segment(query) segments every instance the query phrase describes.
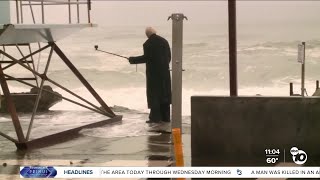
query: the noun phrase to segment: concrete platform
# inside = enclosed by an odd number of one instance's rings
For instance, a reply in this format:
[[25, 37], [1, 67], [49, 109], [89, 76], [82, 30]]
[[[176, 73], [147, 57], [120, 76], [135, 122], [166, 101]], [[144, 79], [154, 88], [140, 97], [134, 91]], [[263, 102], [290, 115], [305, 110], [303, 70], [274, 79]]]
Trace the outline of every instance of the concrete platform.
[[[52, 146], [29, 151], [17, 151], [13, 143], [4, 143], [4, 138], [0, 138], [0, 179], [10, 180], [19, 179], [19, 167], [25, 165], [80, 166], [157, 166], [171, 166], [172, 162], [172, 146], [170, 128], [170, 123], [154, 124], [146, 124], [145, 120], [149, 114], [140, 113], [130, 114], [124, 113], [122, 122], [114, 125], [85, 130], [80, 132], [81, 136], [73, 140]], [[190, 152], [190, 124], [183, 124], [183, 137], [185, 160], [186, 166], [190, 166], [191, 157]], [[123, 130], [127, 132], [128, 136], [124, 136], [120, 134], [116, 135], [118, 130]], [[103, 132], [109, 132], [115, 136], [109, 137]], [[135, 131], [139, 131], [135, 136], [131, 133]], [[6, 122], [0, 123], [0, 126]]]

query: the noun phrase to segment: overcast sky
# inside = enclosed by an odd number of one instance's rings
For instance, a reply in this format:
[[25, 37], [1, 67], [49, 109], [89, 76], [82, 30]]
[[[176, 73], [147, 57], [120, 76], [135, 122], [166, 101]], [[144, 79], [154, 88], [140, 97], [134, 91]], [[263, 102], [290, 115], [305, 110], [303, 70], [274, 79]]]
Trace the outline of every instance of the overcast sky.
[[[118, 2], [110, 1], [94, 1], [92, 14], [95, 21], [100, 24], [161, 24], [165, 23], [168, 16], [173, 13], [184, 13], [189, 19], [189, 23], [204, 24], [210, 23], [215, 24], [227, 23], [227, 1], [178, 1], [174, 2], [166, 1], [122, 1]], [[320, 23], [320, 1], [283, 1], [279, 2], [275, 1], [237, 1], [237, 12], [239, 23], [249, 23], [263, 21], [267, 23], [276, 21], [280, 22], [284, 20], [297, 21], [314, 21]]]
[[[168, 16], [173, 13], [184, 13], [189, 19], [188, 23], [195, 24], [223, 24], [227, 23], [227, 8], [228, 2], [226, 1], [117, 1], [93, 0], [91, 13], [93, 22], [102, 25], [159, 25], [168, 23], [167, 20]], [[255, 0], [245, 1], [237, 1], [237, 8], [238, 24], [274, 23], [286, 21], [320, 23], [320, 1], [261, 1]], [[68, 22], [67, 6], [63, 7], [48, 6], [45, 10], [47, 23], [55, 23]], [[24, 7], [25, 16], [24, 17], [25, 21], [30, 20], [30, 12], [28, 7]], [[37, 15], [37, 21], [40, 21], [40, 9], [33, 8]], [[81, 12], [82, 16], [82, 20], [86, 20], [85, 7], [84, 5]], [[11, 6], [12, 12], [10, 13], [14, 14], [14, 2], [12, 2]], [[75, 7], [72, 11], [75, 18]]]

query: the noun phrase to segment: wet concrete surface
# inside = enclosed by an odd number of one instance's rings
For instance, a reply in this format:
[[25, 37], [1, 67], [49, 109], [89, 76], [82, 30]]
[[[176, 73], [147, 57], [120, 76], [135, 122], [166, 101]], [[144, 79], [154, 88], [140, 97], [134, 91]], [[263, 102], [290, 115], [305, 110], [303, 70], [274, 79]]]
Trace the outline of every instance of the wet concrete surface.
[[[172, 166], [173, 146], [171, 139], [171, 123], [151, 124], [145, 124], [145, 114], [142, 114], [138, 123], [142, 123], [143, 129], [139, 129], [139, 133], [129, 135], [125, 137], [104, 137], [96, 131], [102, 130], [98, 128], [85, 131], [77, 138], [70, 141], [43, 148], [26, 151], [17, 151], [15, 145], [11, 142], [0, 136], [0, 179], [20, 179], [19, 174], [19, 167], [28, 165], [53, 166], [141, 166]], [[191, 153], [190, 146], [190, 126], [184, 123], [183, 128], [183, 137], [185, 161], [186, 166], [190, 166]], [[0, 121], [1, 131], [14, 137], [14, 133], [10, 130], [12, 125], [10, 121]], [[120, 126], [124, 126], [128, 122], [133, 123], [124, 116], [124, 122], [121, 124], [114, 124], [113, 127], [106, 126], [102, 129], [112, 131]], [[122, 131], [131, 131], [128, 129]], [[99, 134], [97, 136], [91, 133]]]

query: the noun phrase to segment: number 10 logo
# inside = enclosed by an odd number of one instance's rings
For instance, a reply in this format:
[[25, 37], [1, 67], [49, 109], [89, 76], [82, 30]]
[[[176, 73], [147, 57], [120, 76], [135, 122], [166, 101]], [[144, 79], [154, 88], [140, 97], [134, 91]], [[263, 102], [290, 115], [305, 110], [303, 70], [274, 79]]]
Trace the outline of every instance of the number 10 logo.
[[302, 150], [300, 150], [296, 147], [292, 147], [290, 151], [291, 155], [292, 153], [292, 158], [295, 163], [299, 165], [300, 165], [304, 164], [307, 160], [307, 154]]

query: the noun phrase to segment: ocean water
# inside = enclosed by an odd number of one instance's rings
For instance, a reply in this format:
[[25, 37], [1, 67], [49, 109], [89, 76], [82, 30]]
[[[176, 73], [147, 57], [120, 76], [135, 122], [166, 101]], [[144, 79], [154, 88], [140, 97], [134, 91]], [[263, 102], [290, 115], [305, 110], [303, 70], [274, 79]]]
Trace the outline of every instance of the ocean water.
[[[320, 40], [317, 39], [320, 26], [308, 27], [304, 29], [292, 31], [291, 27], [279, 25], [279, 29], [284, 32], [276, 32], [266, 29], [269, 26], [253, 28], [249, 26], [238, 27], [238, 79], [239, 95], [247, 95], [284, 96], [288, 95], [290, 82], [294, 83], [295, 94], [300, 92], [301, 65], [297, 61], [297, 45], [302, 41], [306, 41], [306, 84], [308, 95], [314, 93], [315, 82], [319, 77]], [[130, 65], [127, 60], [100, 52], [94, 50], [94, 45], [99, 45], [99, 49], [127, 56], [134, 56], [141, 55], [143, 51], [142, 46], [146, 38], [143, 32], [145, 26], [130, 26], [126, 27], [120, 26], [101, 26], [96, 28], [88, 28], [57, 42], [69, 58], [109, 105], [117, 105], [144, 112], [148, 112], [146, 104], [145, 81], [145, 65]], [[186, 21], [184, 31], [183, 68], [187, 71], [183, 71], [183, 115], [190, 116], [190, 96], [195, 95], [229, 95], [228, 48], [227, 26], [207, 25], [188, 26]], [[93, 98], [65, 65], [57, 56], [53, 56], [48, 75], [49, 77], [89, 100], [93, 100]], [[171, 43], [171, 24], [156, 27], [160, 35], [164, 36]], [[70, 105], [66, 102], [62, 102], [52, 108], [59, 110], [73, 110], [78, 108]], [[19, 76], [31, 74], [22, 69], [14, 68], [8, 72]], [[11, 89], [20, 91], [25, 87], [14, 83]], [[45, 64], [43, 59], [38, 66], [40, 70], [44, 69]], [[44, 60], [48, 55], [47, 51], [40, 55]], [[54, 89], [59, 92], [66, 95], [62, 90]]]
[[[238, 87], [240, 96], [254, 96], [258, 94], [265, 96], [289, 96], [289, 82], [294, 82], [294, 93], [300, 93], [301, 64], [297, 63], [297, 47], [302, 41], [306, 41], [306, 85], [308, 96], [312, 95], [315, 89], [315, 81], [320, 79], [319, 71], [320, 67], [320, 24], [312, 21], [297, 21], [292, 20], [280, 22], [279, 21], [264, 23], [257, 20], [244, 23], [240, 20], [237, 27], [238, 43]], [[125, 113], [124, 121], [129, 122], [125, 127], [114, 130], [116, 135], [123, 134], [120, 129], [127, 129], [128, 125], [135, 125], [141, 128], [132, 129], [131, 136], [140, 135], [145, 125], [138, 126], [136, 122], [143, 124], [149, 111], [147, 107], [145, 83], [145, 65], [130, 65], [127, 60], [100, 52], [94, 50], [94, 45], [99, 45], [99, 49], [125, 56], [137, 56], [143, 53], [142, 45], [146, 39], [144, 33], [145, 25], [110, 25], [104, 23], [92, 28], [88, 28], [75, 33], [68, 37], [56, 42], [68, 57], [96, 90], [109, 106], [121, 106], [145, 115], [137, 117], [132, 113]], [[190, 97], [194, 95], [205, 95], [220, 96], [229, 95], [228, 28], [227, 23], [214, 23], [208, 22], [194, 23], [191, 16], [189, 21], [184, 21], [183, 58], [183, 87], [182, 104], [185, 123], [190, 124]], [[92, 96], [59, 58], [54, 54], [49, 68], [48, 77], [68, 88], [77, 94], [97, 104]], [[67, 102], [63, 101], [50, 108], [54, 111], [71, 111], [84, 113], [73, 113], [74, 119], [82, 119], [87, 110]], [[164, 37], [172, 44], [171, 22], [155, 26], [159, 35]], [[8, 74], [19, 76], [33, 76], [28, 71], [16, 67], [8, 70]], [[10, 83], [11, 92], [29, 91], [29, 88], [17, 83]], [[43, 51], [40, 56], [34, 56], [37, 63], [39, 57], [46, 60], [50, 51]], [[73, 98], [68, 93], [52, 85], [54, 90], [68, 97]], [[41, 60], [36, 66], [41, 72], [45, 66], [45, 61]], [[19, 53], [13, 48], [6, 50], [20, 57]], [[70, 114], [63, 112], [60, 116], [62, 122], [63, 117], [70, 118]], [[37, 44], [33, 44], [33, 49], [37, 49]], [[86, 134], [94, 135], [96, 133], [86, 132]], [[105, 133], [97, 133], [99, 137]]]

